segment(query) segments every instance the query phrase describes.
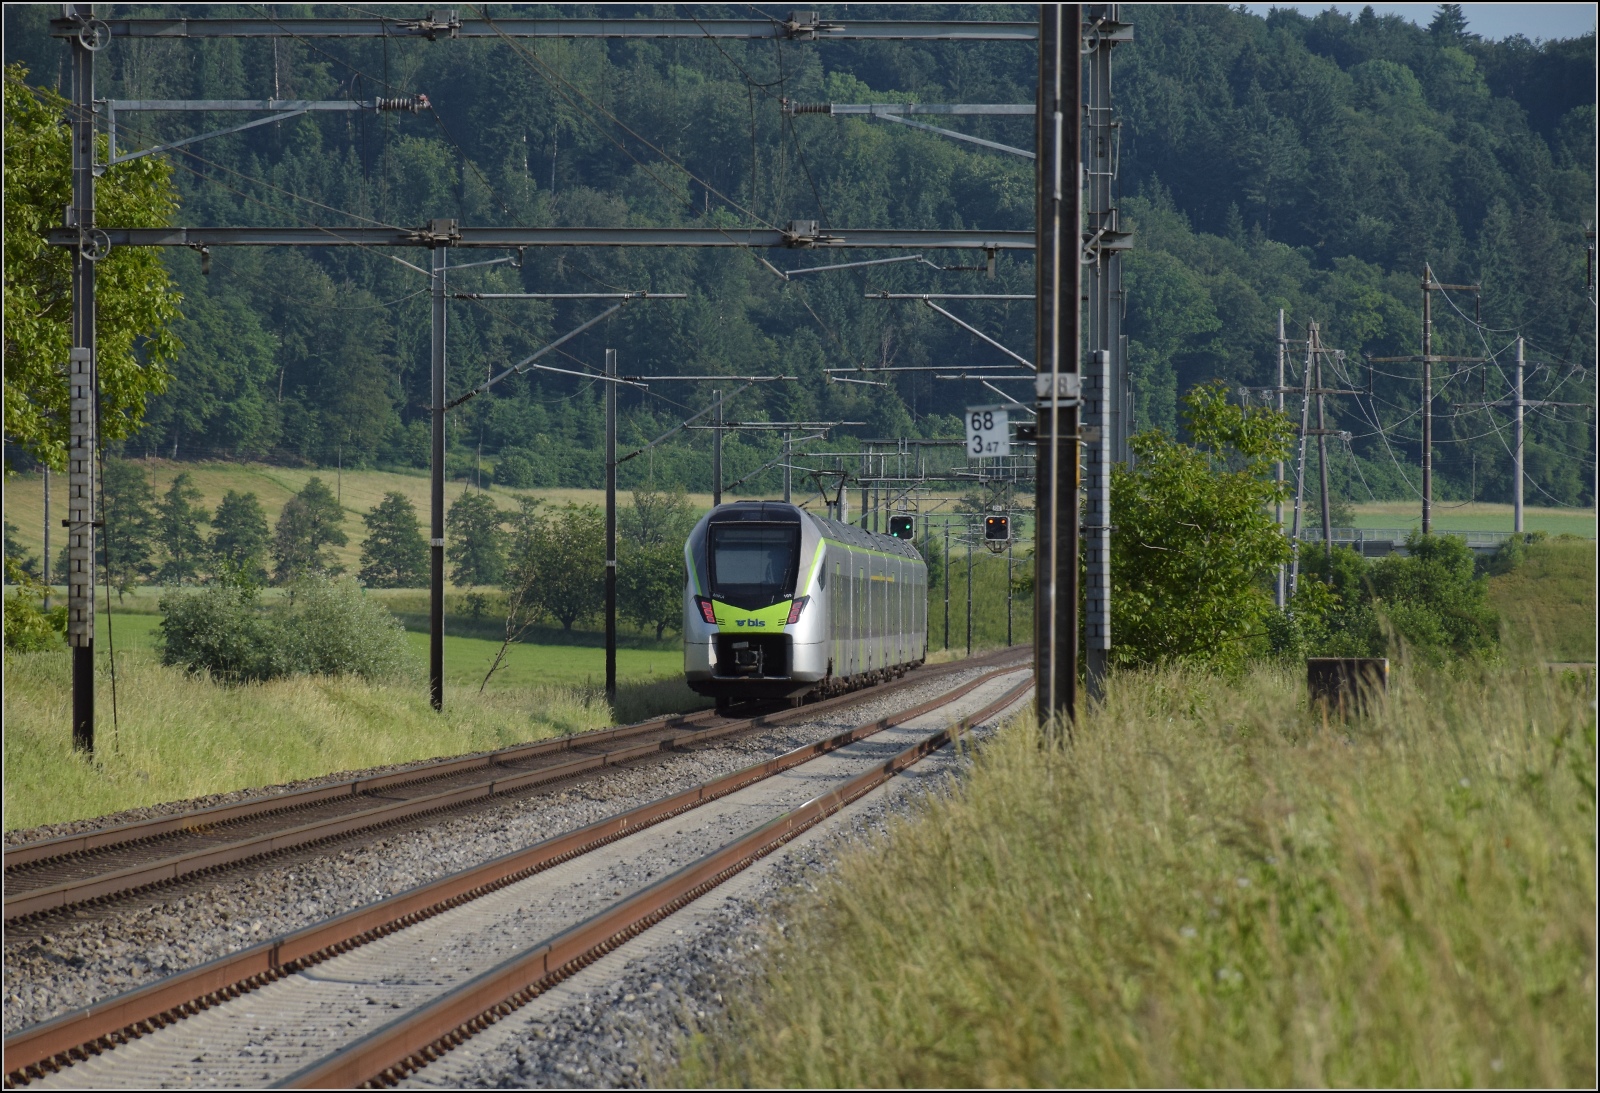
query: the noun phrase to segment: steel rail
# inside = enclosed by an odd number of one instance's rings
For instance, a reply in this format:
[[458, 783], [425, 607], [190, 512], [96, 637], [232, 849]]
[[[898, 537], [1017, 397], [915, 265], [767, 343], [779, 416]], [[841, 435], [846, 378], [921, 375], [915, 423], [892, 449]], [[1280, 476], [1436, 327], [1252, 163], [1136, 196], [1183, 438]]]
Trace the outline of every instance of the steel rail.
[[950, 741], [953, 735], [1013, 705], [1033, 688], [1032, 680], [1021, 683], [978, 712], [913, 744], [877, 767], [755, 829], [594, 916], [476, 976], [425, 1005], [275, 1084], [275, 1088], [346, 1088], [397, 1084], [405, 1075], [420, 1068], [713, 889], [789, 841], [838, 812]]
[[1007, 664], [931, 700], [575, 830], [262, 943], [12, 1034], [4, 1042], [5, 1085], [20, 1085], [131, 1040], [264, 985], [480, 897], [900, 723], [933, 712], [996, 677], [1019, 670]]
[[[103, 902], [160, 885], [425, 816], [739, 733], [802, 719], [874, 696], [893, 692], [923, 681], [1016, 654], [1014, 649], [947, 665], [798, 708], [772, 711], [698, 728], [687, 718], [668, 718], [535, 743], [267, 798], [261, 798], [18, 847], [12, 853], [30, 853], [32, 862], [68, 864], [85, 853], [128, 846], [250, 818], [288, 813], [339, 798], [351, 798], [416, 785], [479, 768], [487, 770], [547, 754], [555, 754], [664, 731], [673, 734], [641, 743], [628, 744], [528, 771], [503, 774], [407, 800], [386, 800], [369, 808], [256, 834], [234, 841], [8, 895], [4, 902], [5, 921], [10, 924], [92, 902]], [[5, 865], [12, 869], [12, 855], [8, 852]]]

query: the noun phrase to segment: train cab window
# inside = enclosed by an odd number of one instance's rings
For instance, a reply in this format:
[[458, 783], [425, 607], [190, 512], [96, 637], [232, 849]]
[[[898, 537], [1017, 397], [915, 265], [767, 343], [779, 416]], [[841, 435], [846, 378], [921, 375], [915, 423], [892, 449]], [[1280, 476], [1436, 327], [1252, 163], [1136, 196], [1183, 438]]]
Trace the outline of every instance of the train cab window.
[[797, 573], [800, 533], [798, 525], [743, 522], [710, 525], [710, 575], [713, 598], [737, 607], [755, 610], [793, 597]]

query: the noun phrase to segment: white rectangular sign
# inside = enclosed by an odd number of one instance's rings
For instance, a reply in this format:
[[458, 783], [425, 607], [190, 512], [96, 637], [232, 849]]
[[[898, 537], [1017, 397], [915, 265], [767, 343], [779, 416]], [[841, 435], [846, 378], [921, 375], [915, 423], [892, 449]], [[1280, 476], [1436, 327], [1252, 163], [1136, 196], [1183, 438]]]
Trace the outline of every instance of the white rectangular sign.
[[974, 407], [966, 410], [966, 445], [969, 458], [1010, 456], [1010, 438], [1008, 424], [1008, 410], [1000, 407]]

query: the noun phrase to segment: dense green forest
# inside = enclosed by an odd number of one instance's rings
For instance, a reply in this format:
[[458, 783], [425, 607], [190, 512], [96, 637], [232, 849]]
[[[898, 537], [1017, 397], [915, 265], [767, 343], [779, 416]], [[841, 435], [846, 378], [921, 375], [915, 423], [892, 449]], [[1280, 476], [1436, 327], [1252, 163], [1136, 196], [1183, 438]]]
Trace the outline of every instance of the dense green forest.
[[[1528, 338], [1529, 397], [1588, 405], [1534, 410], [1529, 431], [1530, 503], [1593, 504], [1595, 313], [1583, 233], [1595, 218], [1595, 39], [1480, 41], [1447, 5], [1427, 29], [1392, 16], [1276, 11], [1265, 19], [1217, 5], [1125, 7], [1137, 39], [1114, 54], [1123, 208], [1136, 233], [1125, 299], [1138, 426], [1177, 429], [1180, 394], [1219, 377], [1231, 389], [1274, 381], [1277, 309], [1286, 309], [1293, 338], [1313, 319], [1347, 362], [1339, 386], [1367, 386], [1361, 356], [1417, 353], [1423, 263], [1445, 282], [1482, 283], [1481, 322], [1467, 293], [1436, 300], [1436, 352], [1496, 358], [1439, 376], [1435, 459], [1442, 497], [1510, 498], [1510, 432], [1505, 412], [1458, 405], [1504, 398], [1514, 335]], [[1032, 102], [1034, 51], [1014, 44], [336, 40], [273, 41], [119, 40], [100, 55], [97, 95], [130, 98], [353, 98], [426, 93], [431, 112], [308, 116], [206, 141], [171, 155], [183, 225], [416, 225], [438, 216], [475, 224], [780, 226], [799, 217], [838, 227], [1031, 227], [1032, 164], [879, 121], [783, 114], [779, 102]], [[834, 436], [954, 436], [961, 406], [994, 398], [977, 385], [896, 372], [889, 387], [826, 383], [823, 368], [1004, 362], [998, 353], [924, 307], [863, 298], [865, 291], [1031, 292], [1031, 264], [1002, 254], [994, 276], [907, 262], [781, 280], [755, 252], [590, 249], [529, 252], [520, 270], [501, 265], [457, 274], [453, 291], [687, 291], [688, 301], [633, 304], [547, 361], [591, 373], [614, 346], [626, 374], [793, 374], [800, 381], [746, 388], [728, 381], [729, 417], [866, 421]], [[419, 466], [426, 462], [429, 318], [425, 279], [381, 251], [336, 247], [216, 249], [206, 276], [196, 253], [163, 255], [184, 295], [173, 379], [124, 453]], [[513, 379], [452, 416], [452, 470], [464, 472], [481, 448], [516, 485], [599, 485], [599, 386], [577, 376]], [[1372, 396], [1334, 398], [1331, 424], [1353, 434], [1328, 460], [1343, 499], [1409, 496], [1419, 455], [1418, 380], [1413, 365], [1376, 365]], [[449, 318], [451, 393], [461, 392], [599, 312], [597, 302], [454, 301]], [[66, 50], [48, 36], [49, 5], [7, 5], [5, 54], [37, 85], [67, 91]], [[640, 443], [707, 403], [713, 383], [671, 383], [622, 393], [623, 444]], [[710, 463], [701, 433], [624, 466], [623, 485], [707, 487]], [[118, 146], [134, 148], [243, 121], [238, 114], [122, 114]], [[964, 318], [1019, 350], [1032, 342], [1031, 304], [958, 304]], [[1029, 6], [894, 6], [895, 18], [1033, 18]], [[1012, 145], [1032, 145], [1030, 118], [962, 118], [954, 126]], [[186, 14], [343, 14], [344, 7], [184, 5]], [[729, 481], [771, 459], [774, 441], [756, 438], [729, 445]], [[782, 270], [862, 256], [796, 252], [764, 256]], [[557, 8], [499, 4], [462, 15], [555, 15]], [[115, 5], [116, 14], [168, 15], [176, 5]], [[748, 16], [750, 11], [696, 5], [701, 17]], [[852, 4], [851, 18], [883, 16], [890, 9]], [[414, 17], [417, 9], [387, 4], [371, 10]], [[611, 18], [655, 9], [607, 6]]]

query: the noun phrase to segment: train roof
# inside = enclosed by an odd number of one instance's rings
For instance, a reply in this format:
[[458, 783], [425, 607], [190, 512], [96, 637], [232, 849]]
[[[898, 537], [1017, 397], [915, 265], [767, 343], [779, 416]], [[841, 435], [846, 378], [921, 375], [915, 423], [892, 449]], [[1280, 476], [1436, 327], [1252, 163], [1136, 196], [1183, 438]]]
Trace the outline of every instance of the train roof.
[[772, 501], [742, 500], [712, 508], [705, 519], [720, 522], [747, 520], [794, 522], [809, 519], [821, 528], [826, 538], [849, 545], [921, 560], [921, 555], [909, 542], [890, 536], [865, 530], [856, 526], [811, 513], [794, 504]]

